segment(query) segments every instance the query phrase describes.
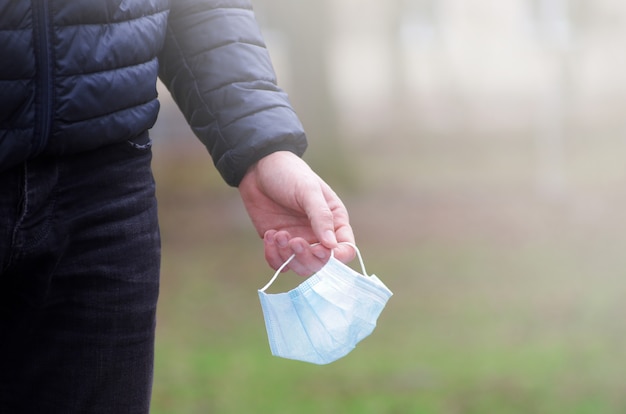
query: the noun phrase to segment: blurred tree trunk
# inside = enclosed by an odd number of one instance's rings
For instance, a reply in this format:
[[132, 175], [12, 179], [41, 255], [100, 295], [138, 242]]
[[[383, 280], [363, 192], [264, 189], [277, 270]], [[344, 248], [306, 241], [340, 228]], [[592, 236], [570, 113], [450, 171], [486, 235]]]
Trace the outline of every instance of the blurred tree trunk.
[[390, 9], [389, 18], [389, 22], [386, 29], [386, 41], [389, 46], [391, 61], [391, 77], [390, 81], [391, 85], [392, 101], [393, 109], [396, 114], [406, 114], [406, 109], [409, 105], [408, 82], [406, 71], [406, 63], [404, 46], [400, 39], [400, 31], [403, 24], [406, 24], [405, 20], [408, 9], [406, 0], [388, 0]]
[[546, 87], [539, 103], [537, 145], [539, 174], [539, 187], [542, 192], [551, 197], [561, 197], [567, 189], [565, 150], [570, 107], [571, 95], [573, 85], [570, 60], [572, 45], [572, 31], [571, 0], [536, 0], [538, 31], [542, 37], [545, 52], [552, 62], [556, 70], [554, 78]]
[[264, 0], [263, 5], [271, 22], [272, 27], [286, 34], [290, 66], [290, 75], [293, 86], [289, 92], [290, 98], [306, 130], [309, 141], [306, 159], [321, 175], [335, 186], [349, 187], [354, 184], [348, 157], [338, 127], [338, 112], [330, 89], [328, 57], [333, 38], [331, 7], [329, 3], [323, 0], [310, 1], [298, 0]]

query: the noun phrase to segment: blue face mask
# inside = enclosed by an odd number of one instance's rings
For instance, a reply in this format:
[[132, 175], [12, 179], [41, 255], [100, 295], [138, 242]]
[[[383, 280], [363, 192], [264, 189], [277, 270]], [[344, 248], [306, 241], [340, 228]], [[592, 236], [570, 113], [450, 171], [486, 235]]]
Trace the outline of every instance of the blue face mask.
[[274, 356], [303, 361], [318, 364], [328, 364], [346, 355], [364, 338], [371, 334], [375, 327], [377, 319], [385, 306], [392, 293], [375, 275], [367, 276], [361, 255], [356, 246], [349, 244], [356, 250], [363, 273], [359, 274], [332, 256], [324, 267], [290, 292], [274, 294], [265, 293], [283, 269], [295, 256], [290, 257], [276, 272], [268, 284], [259, 290], [259, 294], [271, 351]]

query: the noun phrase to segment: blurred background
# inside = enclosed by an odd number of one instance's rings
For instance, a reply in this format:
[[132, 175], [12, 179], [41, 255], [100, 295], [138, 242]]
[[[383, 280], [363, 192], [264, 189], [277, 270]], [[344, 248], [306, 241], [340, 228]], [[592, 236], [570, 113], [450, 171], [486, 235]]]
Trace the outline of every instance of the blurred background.
[[[193, 136], [161, 85], [162, 114], [152, 133], [156, 142], [154, 160], [163, 236], [163, 268], [153, 406], [153, 413], [609, 413], [626, 412], [626, 254], [626, 116], [626, 3], [620, 0], [254, 0], [254, 6], [275, 65], [280, 85], [287, 91], [308, 132], [311, 147], [304, 158], [339, 192], [347, 206], [368, 271], [377, 274], [395, 293], [380, 318], [376, 331], [345, 358], [323, 367], [271, 357], [257, 292], [273, 274], [263, 259], [262, 245], [243, 209], [236, 190], [226, 186], [217, 175], [203, 146]], [[303, 280], [290, 273], [281, 277], [286, 290]]]

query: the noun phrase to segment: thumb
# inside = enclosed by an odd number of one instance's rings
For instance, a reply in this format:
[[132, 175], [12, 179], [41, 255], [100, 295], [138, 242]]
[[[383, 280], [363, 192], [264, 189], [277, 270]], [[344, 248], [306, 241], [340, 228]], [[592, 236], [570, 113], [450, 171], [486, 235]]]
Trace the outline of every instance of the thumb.
[[335, 248], [338, 244], [335, 232], [335, 218], [332, 210], [327, 201], [321, 188], [318, 186], [317, 191], [305, 191], [303, 197], [303, 208], [310, 222], [313, 233], [319, 242], [325, 247], [329, 249]]

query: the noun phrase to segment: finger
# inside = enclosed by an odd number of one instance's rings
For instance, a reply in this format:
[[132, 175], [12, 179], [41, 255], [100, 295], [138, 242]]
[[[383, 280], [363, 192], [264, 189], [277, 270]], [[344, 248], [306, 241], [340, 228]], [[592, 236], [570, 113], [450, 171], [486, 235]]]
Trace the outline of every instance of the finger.
[[350, 243], [355, 244], [355, 239], [354, 235], [350, 222], [347, 210], [341, 203], [339, 206], [335, 208], [333, 214], [334, 218], [335, 230], [335, 235], [338, 243], [346, 242]]
[[330, 257], [332, 251], [328, 249], [324, 246], [320, 244], [315, 244], [317, 245], [313, 245], [309, 248], [311, 249], [311, 253], [315, 256], [321, 261], [323, 262], [327, 262]]
[[277, 231], [274, 236], [275, 244], [282, 263], [290, 259], [294, 252], [290, 246], [290, 241], [292, 237], [289, 232], [282, 230], [284, 231]]
[[277, 269], [293, 256], [295, 256], [283, 270], [284, 271], [292, 270], [295, 273], [301, 276], [308, 276], [320, 270], [327, 261], [330, 256], [330, 250], [327, 249], [320, 245], [311, 247], [305, 239], [301, 238], [295, 238], [291, 239], [288, 232], [271, 230], [266, 232], [264, 236], [265, 256], [268, 263], [273, 269]]
[[352, 261], [356, 257], [356, 253], [355, 249], [351, 245], [347, 244], [340, 243], [333, 251], [334, 257], [338, 260], [344, 263], [348, 263]]
[[263, 239], [264, 245], [265, 258], [270, 267], [275, 270], [279, 268], [284, 262], [279, 250], [276, 240], [276, 230], [269, 230], [265, 232]]
[[[324, 265], [330, 255], [330, 252], [321, 246], [317, 246], [311, 247], [305, 239], [301, 238], [295, 238], [289, 241], [290, 250], [296, 255], [293, 260], [289, 263], [288, 267], [297, 274], [301, 276], [309, 276], [319, 271]], [[320, 255], [319, 247], [321, 247], [328, 252]], [[322, 255], [322, 259], [318, 257]], [[315, 247], [319, 248], [314, 250]]]
[[334, 215], [323, 193], [320, 189], [319, 191], [306, 191], [303, 196], [303, 207], [311, 224], [311, 228], [317, 239], [321, 243], [328, 248], [333, 248], [337, 246], [337, 239], [335, 233]]
[[[275, 269], [279, 268], [295, 254], [294, 250], [290, 246], [290, 241], [292, 238], [289, 232], [283, 230], [279, 231], [273, 230], [268, 230], [265, 234], [264, 238], [265, 256], [266, 260], [271, 267]], [[288, 271], [291, 267], [291, 262], [290, 265], [285, 267], [282, 272]]]

